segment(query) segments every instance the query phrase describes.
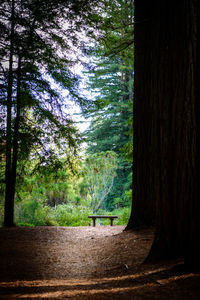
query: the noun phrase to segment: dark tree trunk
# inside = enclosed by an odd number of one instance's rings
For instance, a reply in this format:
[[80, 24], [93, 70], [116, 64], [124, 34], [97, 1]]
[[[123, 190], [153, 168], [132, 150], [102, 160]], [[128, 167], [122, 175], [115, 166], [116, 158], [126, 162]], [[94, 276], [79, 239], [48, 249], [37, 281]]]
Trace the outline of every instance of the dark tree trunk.
[[13, 145], [12, 165], [12, 178], [10, 190], [11, 190], [11, 195], [12, 211], [14, 208], [15, 191], [16, 181], [17, 169], [18, 153], [19, 133], [20, 118], [21, 106], [21, 57], [20, 54], [18, 58], [17, 77], [17, 89], [16, 108], [16, 116], [14, 128]]
[[155, 54], [155, 47], [154, 43], [156, 31], [155, 30], [152, 17], [154, 12], [152, 1], [135, 1], [135, 14], [134, 41], [135, 45], [134, 62], [134, 68], [135, 72], [134, 81], [134, 112], [133, 121], [134, 131], [133, 135], [134, 141], [133, 164], [133, 195], [132, 210], [130, 219], [126, 229], [131, 229], [136, 227], [153, 225], [155, 217], [155, 201], [158, 196], [157, 192], [157, 175], [155, 171], [156, 155], [156, 148], [157, 144], [154, 137], [156, 134], [155, 130], [156, 122], [154, 115], [155, 105], [154, 100], [155, 96], [155, 92], [152, 88], [152, 80], [154, 69], [153, 67]]
[[170, 1], [163, 1], [157, 4], [155, 8], [157, 12], [156, 20], [158, 35], [158, 39], [155, 45], [158, 49], [158, 55], [156, 66], [158, 66], [155, 78], [157, 96], [156, 103], [157, 108], [156, 115], [158, 119], [157, 137], [155, 137], [159, 142], [159, 146], [157, 154], [159, 164], [159, 196], [156, 200], [156, 208], [157, 212], [156, 221], [156, 236], [151, 250], [149, 255], [149, 259], [158, 259], [184, 256], [190, 234], [193, 215], [191, 210], [192, 204], [195, 200], [195, 172], [198, 167], [195, 160], [197, 152], [197, 148], [195, 104], [194, 55], [194, 44], [195, 38], [194, 23], [195, 19], [193, 2], [188, 0], [172, 2]]
[[11, 126], [12, 118], [12, 98], [13, 76], [13, 65], [14, 43], [14, 29], [15, 25], [14, 18], [15, 2], [16, 1], [12, 0], [11, 19], [10, 21], [11, 23], [10, 46], [9, 63], [8, 86], [7, 89], [7, 118], [6, 141], [6, 159], [5, 182], [6, 186], [5, 193], [5, 198], [4, 221], [4, 225], [7, 226], [13, 226], [14, 224], [14, 204], [12, 200], [11, 194], [12, 176], [12, 130]]
[[134, 118], [134, 154], [133, 209], [128, 228], [140, 225], [151, 223], [154, 207], [156, 203], [156, 232], [154, 242], [147, 260], [154, 260], [177, 257], [186, 256], [186, 262], [190, 265], [199, 263], [199, 256], [200, 250], [198, 245], [200, 220], [199, 196], [200, 192], [199, 178], [200, 165], [199, 161], [200, 149], [200, 136], [199, 81], [199, 69], [194, 67], [196, 64], [199, 68], [199, 50], [197, 51], [199, 40], [196, 44], [196, 15], [197, 1], [183, 0], [174, 1], [170, 0], [157, 1], [135, 0], [135, 97]]
[[193, 40], [194, 46], [196, 40], [195, 63], [195, 103], [196, 125], [196, 136], [197, 134], [196, 143], [196, 154], [195, 161], [196, 165], [195, 176], [195, 187], [194, 196], [193, 200], [189, 204], [190, 217], [189, 230], [189, 235], [187, 243], [185, 258], [185, 264], [190, 267], [200, 269], [200, 247], [199, 243], [200, 233], [200, 198], [199, 184], [200, 162], [200, 4], [198, 0], [194, 0], [194, 10], [196, 23], [195, 24], [195, 30], [196, 38], [194, 42]]

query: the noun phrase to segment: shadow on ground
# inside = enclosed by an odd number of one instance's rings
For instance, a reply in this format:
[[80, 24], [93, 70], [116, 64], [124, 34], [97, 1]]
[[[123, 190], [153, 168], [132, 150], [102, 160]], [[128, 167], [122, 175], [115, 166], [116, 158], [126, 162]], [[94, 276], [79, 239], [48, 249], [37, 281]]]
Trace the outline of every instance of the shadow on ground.
[[153, 299], [196, 300], [200, 299], [200, 273], [187, 272], [182, 268], [174, 268], [174, 266], [181, 266], [181, 262], [170, 262], [157, 265], [146, 265], [142, 263], [151, 245], [153, 234], [152, 229], [147, 229], [135, 232], [123, 232], [123, 227], [118, 226], [110, 227], [105, 226], [94, 228], [86, 227], [72, 228], [54, 227], [32, 228], [22, 228], [0, 229], [0, 299], [83, 299], [88, 300], [95, 299], [139, 299]]

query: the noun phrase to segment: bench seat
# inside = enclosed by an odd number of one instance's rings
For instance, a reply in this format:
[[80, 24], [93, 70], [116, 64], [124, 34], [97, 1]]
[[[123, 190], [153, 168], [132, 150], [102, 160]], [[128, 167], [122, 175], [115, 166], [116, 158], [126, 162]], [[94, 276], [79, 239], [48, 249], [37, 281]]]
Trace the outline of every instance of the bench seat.
[[115, 218], [116, 219], [119, 217], [117, 216], [112, 216], [98, 215], [91, 215], [93, 216], [88, 216], [88, 218], [91, 218], [93, 222], [93, 227], [97, 226], [96, 225], [96, 219], [101, 218], [99, 219], [104, 218], [110, 219], [110, 225], [113, 226], [113, 222]]

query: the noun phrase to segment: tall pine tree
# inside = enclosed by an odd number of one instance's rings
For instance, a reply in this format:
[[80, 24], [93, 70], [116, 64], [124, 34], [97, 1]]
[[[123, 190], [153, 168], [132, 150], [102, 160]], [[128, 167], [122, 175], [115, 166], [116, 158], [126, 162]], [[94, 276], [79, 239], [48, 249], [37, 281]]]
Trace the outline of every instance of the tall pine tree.
[[[110, 150], [115, 151], [119, 156], [119, 166], [112, 191], [107, 199], [107, 209], [114, 209], [113, 199], [118, 198], [122, 198], [125, 191], [131, 188], [131, 179], [130, 175], [132, 168], [130, 161], [132, 149], [132, 126], [133, 84], [133, 39], [132, 35], [133, 29], [133, 10], [132, 1], [104, 1], [106, 11], [105, 16], [101, 21], [100, 27], [101, 35], [101, 40], [93, 50], [95, 54], [91, 63], [91, 69], [88, 73], [89, 81], [88, 89], [91, 90], [94, 98], [86, 112], [92, 119], [91, 125], [87, 133], [88, 149], [88, 153], [95, 153]], [[123, 155], [123, 152], [126, 152], [126, 159]]]
[[[56, 89], [52, 87], [47, 78], [50, 76], [54, 80], [63, 88], [67, 88], [72, 97], [76, 96], [75, 88], [78, 80], [74, 77], [69, 68], [72, 64], [72, 58], [73, 46], [78, 44], [79, 39], [75, 32], [79, 28], [81, 23], [86, 24], [86, 16], [88, 16], [88, 4], [86, 0], [81, 8], [79, 1], [63, 1], [59, 0], [41, 1], [36, 0], [28, 1], [24, 1], [14, 0], [10, 1], [2, 0], [0, 9], [1, 15], [1, 49], [0, 53], [1, 59], [1, 90], [0, 99], [2, 107], [1, 111], [2, 115], [1, 120], [2, 146], [6, 148], [5, 153], [6, 160], [5, 169], [5, 183], [6, 187], [5, 198], [5, 219], [4, 224], [7, 226], [14, 226], [14, 201], [17, 163], [21, 154], [30, 153], [30, 147], [35, 147], [40, 157], [46, 157], [52, 160], [56, 157], [49, 145], [53, 140], [57, 147], [62, 147], [65, 142], [72, 151], [76, 149], [76, 142], [78, 137], [69, 115], [64, 107], [64, 100]], [[6, 120], [6, 126], [2, 125]]]

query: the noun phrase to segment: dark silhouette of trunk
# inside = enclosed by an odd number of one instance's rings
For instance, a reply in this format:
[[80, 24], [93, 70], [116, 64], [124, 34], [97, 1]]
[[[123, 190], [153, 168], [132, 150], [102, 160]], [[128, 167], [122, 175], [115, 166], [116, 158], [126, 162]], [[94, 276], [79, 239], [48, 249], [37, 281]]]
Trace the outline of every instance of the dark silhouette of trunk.
[[6, 137], [6, 159], [5, 182], [5, 186], [6, 184], [5, 193], [5, 198], [4, 221], [4, 225], [7, 226], [13, 226], [14, 224], [13, 220], [14, 216], [14, 204], [12, 200], [11, 192], [12, 178], [12, 130], [11, 126], [12, 118], [12, 99], [13, 77], [13, 66], [14, 44], [14, 31], [15, 25], [14, 18], [15, 2], [16, 1], [12, 0], [12, 5], [10, 22], [11, 24], [10, 42], [9, 65], [8, 81], [7, 94], [7, 119], [6, 124], [7, 122]]
[[160, 164], [159, 175], [160, 179], [159, 188], [159, 196], [156, 201], [156, 208], [157, 212], [156, 221], [156, 236], [151, 250], [149, 256], [149, 260], [185, 256], [185, 250], [188, 244], [195, 216], [193, 209], [196, 200], [195, 183], [195, 174], [199, 168], [196, 160], [197, 150], [197, 129], [195, 109], [195, 82], [194, 65], [195, 61], [194, 52], [195, 38], [194, 23], [195, 19], [193, 2], [187, 0], [183, 1], [176, 1], [173, 5], [169, 1], [165, 1], [157, 5], [157, 14], [156, 18], [158, 35], [157, 45], [158, 51], [158, 57], [157, 61], [158, 67], [157, 73], [154, 79], [157, 85], [157, 116], [160, 120], [158, 124], [158, 134], [155, 138], [159, 140], [158, 156]]
[[[199, 265], [199, 257], [200, 249], [198, 244], [200, 233], [200, 203], [199, 198], [200, 192], [199, 177], [200, 165], [199, 161], [200, 147], [199, 66], [199, 35], [195, 37], [199, 30], [196, 25], [198, 1], [182, 0], [173, 1], [169, 0], [157, 1], [135, 0], [135, 82], [134, 135], [133, 196], [133, 209], [128, 228], [132, 228], [143, 223], [148, 223], [148, 215], [149, 205], [154, 207], [156, 203], [156, 229], [155, 238], [147, 260], [151, 261], [162, 259], [180, 257], [186, 257], [185, 261], [189, 266]], [[150, 215], [149, 224], [153, 215]]]
[[152, 86], [152, 78], [154, 70], [153, 65], [153, 57], [155, 57], [155, 48], [154, 41], [156, 32], [154, 32], [152, 16], [154, 10], [151, 1], [135, 1], [135, 14], [134, 37], [135, 48], [134, 59], [134, 68], [135, 72], [134, 81], [134, 112], [133, 121], [134, 131], [133, 135], [134, 141], [133, 164], [133, 198], [131, 215], [126, 230], [131, 229], [136, 227], [152, 225], [154, 221], [155, 201], [158, 196], [156, 187], [157, 175], [155, 171], [156, 157], [156, 145], [154, 137], [156, 135], [155, 128], [157, 120], [153, 117], [156, 104], [154, 103], [155, 93]]
[[13, 145], [12, 165], [12, 172], [11, 191], [11, 200], [12, 206], [11, 208], [13, 212], [14, 206], [15, 192], [16, 180], [17, 170], [18, 152], [19, 132], [20, 119], [21, 105], [21, 58], [20, 54], [18, 58], [17, 77], [17, 89], [16, 108], [16, 116], [14, 128]]
[[189, 205], [190, 218], [189, 229], [189, 234], [187, 243], [186, 248], [185, 260], [185, 264], [189, 267], [200, 269], [200, 247], [199, 243], [200, 231], [200, 197], [199, 184], [200, 162], [200, 83], [200, 24], [200, 4], [198, 0], [194, 0], [195, 24], [195, 34], [196, 32], [195, 40], [193, 40], [193, 46], [196, 46], [195, 57], [195, 76], [194, 80], [195, 86], [195, 105], [196, 127], [196, 145], [195, 162], [196, 166], [195, 173], [195, 185], [194, 196], [190, 202]]

